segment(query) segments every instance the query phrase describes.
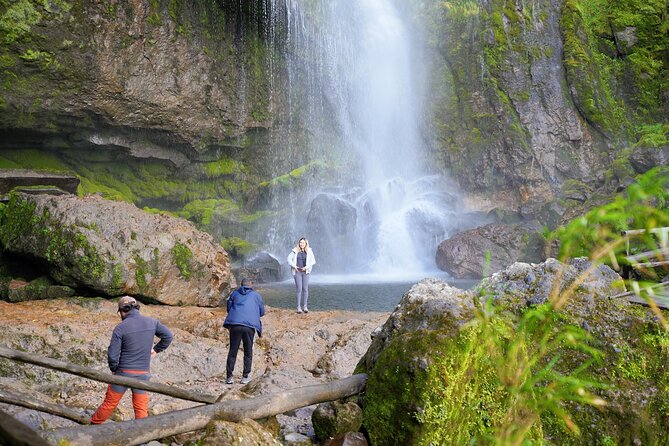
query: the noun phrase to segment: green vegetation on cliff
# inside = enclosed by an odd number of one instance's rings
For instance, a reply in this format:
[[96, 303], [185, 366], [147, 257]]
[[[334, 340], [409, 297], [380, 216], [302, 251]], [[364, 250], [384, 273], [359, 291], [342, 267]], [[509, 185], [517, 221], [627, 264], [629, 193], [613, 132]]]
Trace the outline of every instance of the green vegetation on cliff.
[[[625, 192], [615, 197], [614, 201], [594, 208], [583, 216], [575, 219], [567, 225], [556, 230], [551, 237], [560, 241], [560, 257], [565, 258], [591, 255], [600, 247], [613, 242], [611, 262], [623, 263], [622, 257], [627, 247], [622, 243], [621, 232], [632, 229], [648, 229], [669, 226], [669, 169], [665, 167], [658, 167], [638, 177], [636, 182], [628, 187]], [[642, 241], [648, 251], [657, 248], [656, 243], [650, 236]]]
[[561, 25], [564, 38], [564, 59], [574, 101], [587, 120], [607, 134], [621, 136], [632, 135], [638, 138], [638, 133], [644, 124], [666, 123], [669, 116], [667, 91], [669, 91], [669, 55], [666, 50], [669, 46], [669, 22], [666, 0], [633, 0], [622, 2], [607, 0], [569, 0], [564, 3]]

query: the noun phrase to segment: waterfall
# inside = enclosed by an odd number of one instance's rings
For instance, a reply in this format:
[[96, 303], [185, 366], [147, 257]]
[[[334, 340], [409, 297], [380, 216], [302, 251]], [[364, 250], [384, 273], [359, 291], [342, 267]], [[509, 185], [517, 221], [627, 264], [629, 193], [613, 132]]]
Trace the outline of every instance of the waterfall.
[[[408, 26], [392, 0], [285, 0], [290, 16], [300, 20], [290, 26], [288, 64], [291, 114], [301, 114], [310, 135], [311, 158], [341, 163], [336, 183], [319, 177], [310, 183], [309, 192], [285, 207], [291, 209], [288, 247], [301, 235], [306, 235], [314, 247], [321, 273], [358, 273], [384, 277], [417, 276], [436, 269], [434, 258], [437, 244], [449, 235], [456, 197], [447, 191], [443, 177], [429, 171], [420, 126], [421, 106], [424, 84], [418, 70], [416, 40], [410, 34]], [[285, 245], [271, 248], [281, 253]]]

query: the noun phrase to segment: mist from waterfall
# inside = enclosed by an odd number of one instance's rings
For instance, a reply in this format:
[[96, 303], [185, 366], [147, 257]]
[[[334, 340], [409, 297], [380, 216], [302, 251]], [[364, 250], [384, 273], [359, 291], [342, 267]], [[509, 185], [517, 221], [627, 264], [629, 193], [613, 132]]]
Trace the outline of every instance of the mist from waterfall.
[[447, 236], [456, 198], [448, 193], [442, 176], [428, 173], [420, 130], [422, 88], [424, 84], [418, 73], [415, 40], [392, 0], [361, 0], [315, 1], [284, 0], [290, 16], [289, 35], [294, 53], [290, 55], [289, 74], [292, 90], [306, 98], [306, 110], [302, 110], [311, 136], [312, 156], [340, 160], [342, 166], [338, 185], [325, 187], [317, 179], [310, 189], [311, 196], [290, 203], [290, 233], [293, 240], [303, 234], [309, 238], [316, 252], [320, 273], [348, 273], [390, 278], [419, 276], [436, 269], [434, 258], [437, 244]]

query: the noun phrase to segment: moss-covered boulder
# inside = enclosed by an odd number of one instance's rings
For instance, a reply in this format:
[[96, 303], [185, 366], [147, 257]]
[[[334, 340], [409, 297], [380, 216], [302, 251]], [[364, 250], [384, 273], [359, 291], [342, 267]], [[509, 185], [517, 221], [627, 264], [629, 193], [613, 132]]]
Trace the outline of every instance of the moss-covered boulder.
[[568, 265], [550, 259], [539, 265], [517, 264], [487, 279], [473, 291], [457, 290], [435, 279], [422, 281], [410, 289], [383, 327], [377, 330], [369, 350], [360, 362], [356, 371], [370, 373], [364, 401], [364, 424], [373, 445], [479, 444], [512, 438], [555, 444], [666, 444], [669, 439], [669, 380], [669, 334], [657, 323], [660, 315], [645, 307], [632, 304], [623, 298], [612, 298], [625, 289], [620, 276], [606, 266], [595, 266], [582, 258]]
[[149, 214], [128, 203], [109, 201], [97, 196], [78, 197], [69, 195], [57, 196], [14, 194], [11, 198], [0, 226], [0, 240], [6, 252], [35, 259], [46, 266], [51, 277], [61, 284], [76, 288], [88, 289], [107, 295], [129, 294], [146, 297], [170, 305], [218, 306], [222, 292], [227, 294], [236, 283], [230, 269], [229, 255], [207, 234], [199, 231], [188, 221], [160, 214]]
[[322, 441], [336, 437], [347, 432], [357, 432], [360, 428], [362, 424], [362, 412], [359, 406], [355, 403], [350, 401], [346, 402], [337, 401], [333, 401], [319, 404], [312, 414], [312, 421], [317, 438]]

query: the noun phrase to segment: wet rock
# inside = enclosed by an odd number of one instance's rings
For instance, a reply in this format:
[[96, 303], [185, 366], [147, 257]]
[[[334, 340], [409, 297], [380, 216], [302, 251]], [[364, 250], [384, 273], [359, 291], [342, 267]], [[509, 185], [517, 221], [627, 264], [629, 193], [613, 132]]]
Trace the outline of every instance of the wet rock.
[[[340, 270], [351, 264], [351, 253], [341, 251], [345, 247], [350, 246], [350, 243], [343, 243], [342, 240], [352, 237], [358, 216], [355, 208], [346, 201], [333, 194], [321, 193], [312, 200], [306, 222], [309, 232], [308, 236], [311, 244], [324, 254], [316, 258], [320, 267]], [[337, 255], [326, 256], [325, 253], [337, 253]]]
[[441, 243], [438, 247], [436, 255], [436, 262], [438, 267], [456, 278], [463, 279], [478, 279], [500, 270], [517, 261], [534, 262], [539, 262], [543, 260], [544, 242], [538, 222], [513, 224], [489, 224], [482, 227], [459, 233]]
[[653, 147], [649, 148], [639, 147], [635, 148], [630, 157], [630, 162], [634, 169], [638, 173], [643, 173], [656, 166], [669, 165], [669, 146], [664, 146], [662, 147]]
[[266, 252], [261, 252], [256, 254], [244, 262], [244, 265], [237, 270], [236, 275], [239, 282], [244, 278], [249, 278], [253, 279], [255, 283], [261, 283], [278, 282], [283, 280], [284, 274], [281, 263], [273, 256]]
[[230, 257], [209, 235], [196, 229], [192, 223], [165, 215], [147, 213], [128, 203], [109, 201], [97, 196], [80, 197], [72, 196], [32, 196], [17, 194], [10, 200], [0, 234], [5, 250], [11, 253], [38, 259], [46, 265], [50, 276], [63, 285], [87, 289], [114, 296], [125, 294], [141, 296], [170, 305], [218, 306], [221, 293], [227, 294], [236, 283], [230, 269]]

